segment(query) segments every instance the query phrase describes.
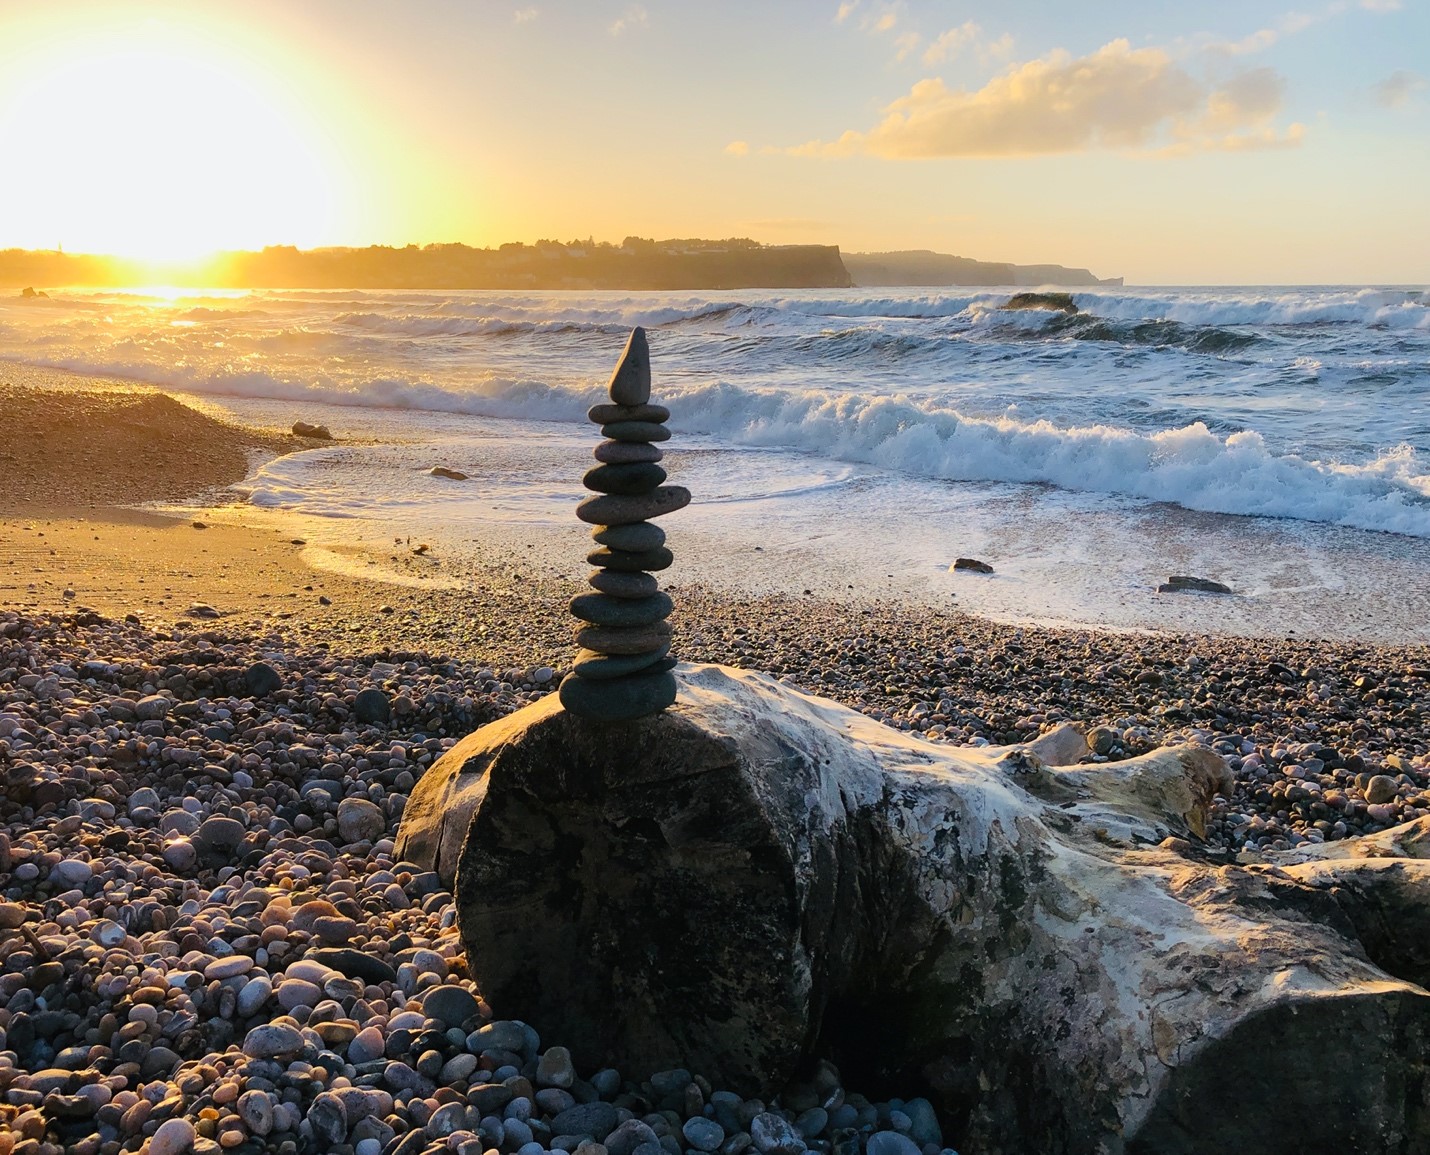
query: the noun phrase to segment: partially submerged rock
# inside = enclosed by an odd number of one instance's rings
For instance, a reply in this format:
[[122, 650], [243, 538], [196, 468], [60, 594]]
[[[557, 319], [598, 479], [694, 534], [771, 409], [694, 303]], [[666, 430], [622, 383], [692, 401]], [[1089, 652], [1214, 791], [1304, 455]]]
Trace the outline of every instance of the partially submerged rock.
[[1014, 294], [1001, 308], [1008, 310], [1018, 310], [1039, 309], [1059, 311], [1071, 315], [1080, 311], [1070, 294], [1063, 292], [1025, 292]]
[[1234, 593], [1230, 587], [1222, 583], [1200, 577], [1181, 575], [1172, 575], [1167, 582], [1158, 586], [1158, 593], [1183, 592], [1198, 592], [1218, 594], [1229, 594]]
[[991, 574], [995, 571], [992, 565], [977, 559], [961, 557], [956, 559], [951, 568], [955, 571], [963, 571], [984, 574]]
[[332, 440], [332, 434], [326, 425], [312, 424], [301, 420], [293, 423], [290, 431], [297, 436], [320, 440]]

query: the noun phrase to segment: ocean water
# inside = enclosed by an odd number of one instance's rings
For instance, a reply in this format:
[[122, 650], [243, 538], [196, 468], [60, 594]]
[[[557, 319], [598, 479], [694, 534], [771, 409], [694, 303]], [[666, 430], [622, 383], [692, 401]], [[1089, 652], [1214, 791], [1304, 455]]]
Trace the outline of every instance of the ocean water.
[[[632, 324], [649, 330], [658, 400], [672, 408], [669, 470], [697, 499], [669, 523], [682, 577], [794, 592], [921, 599], [1012, 620], [1430, 641], [1430, 291], [1354, 288], [1092, 289], [1072, 293], [1079, 312], [1004, 308], [1013, 290], [740, 291], [715, 293], [417, 292], [56, 293], [51, 300], [0, 302], [0, 358], [162, 386], [253, 421], [319, 420], [362, 445], [341, 444], [269, 463], [248, 480], [248, 513], [302, 520], [317, 542], [376, 541], [417, 534], [455, 556], [492, 538], [539, 543], [549, 563], [581, 572], [581, 531], [571, 514], [596, 433], [583, 414], [598, 399]], [[1215, 578], [1236, 590], [1234, 598], [1155, 594], [1172, 572]], [[976, 556], [996, 567], [991, 578], [949, 572], [956, 556]], [[434, 463], [469, 472], [466, 484], [430, 477]]]

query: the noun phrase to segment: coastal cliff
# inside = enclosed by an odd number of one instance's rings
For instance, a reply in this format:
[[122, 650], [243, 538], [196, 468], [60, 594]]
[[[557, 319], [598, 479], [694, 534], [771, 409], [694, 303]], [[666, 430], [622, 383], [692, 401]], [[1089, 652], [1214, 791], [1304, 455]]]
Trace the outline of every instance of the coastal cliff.
[[[659, 290], [773, 288], [848, 288], [852, 283], [837, 246], [809, 245], [769, 246], [742, 238], [723, 240], [678, 239], [658, 241], [629, 236], [621, 245], [591, 241], [505, 244], [495, 249], [479, 249], [460, 244], [303, 250], [279, 245], [256, 252], [229, 252], [193, 269], [165, 271], [165, 279], [172, 284], [232, 288], [488, 289]], [[151, 283], [154, 274], [135, 262], [95, 256], [12, 250], [0, 253], [0, 284], [116, 286]]]
[[856, 286], [1032, 286], [1048, 284], [1064, 286], [1122, 286], [1122, 277], [1100, 279], [1085, 268], [1070, 268], [1053, 264], [1020, 265], [1004, 262], [990, 262], [924, 250], [844, 254], [844, 263]]

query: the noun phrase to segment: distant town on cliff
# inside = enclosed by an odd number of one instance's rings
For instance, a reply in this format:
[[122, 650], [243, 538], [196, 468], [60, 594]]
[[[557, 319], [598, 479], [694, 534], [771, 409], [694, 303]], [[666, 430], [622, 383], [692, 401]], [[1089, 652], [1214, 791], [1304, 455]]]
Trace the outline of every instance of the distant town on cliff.
[[[1098, 279], [1088, 269], [982, 261], [924, 250], [842, 254], [836, 245], [766, 245], [746, 238], [654, 240], [630, 236], [619, 244], [589, 240], [508, 243], [494, 249], [452, 244], [303, 249], [276, 245], [257, 252], [229, 252], [197, 263], [163, 265], [163, 280], [174, 285], [226, 288], [495, 289], [572, 290], [690, 290], [768, 288], [837, 288], [879, 286], [1072, 286], [1121, 285], [1121, 278]], [[0, 250], [0, 284], [42, 287], [80, 286], [107, 287], [154, 283], [154, 264], [115, 257], [50, 251]]]

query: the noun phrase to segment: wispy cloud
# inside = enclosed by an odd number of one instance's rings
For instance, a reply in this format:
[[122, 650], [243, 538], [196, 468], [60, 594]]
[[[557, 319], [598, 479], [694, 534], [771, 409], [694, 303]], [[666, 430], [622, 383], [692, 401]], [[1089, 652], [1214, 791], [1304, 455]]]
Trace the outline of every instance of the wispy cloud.
[[744, 156], [748, 155], [750, 148], [748, 142], [741, 140], [734, 140], [725, 146], [724, 150], [727, 154], [735, 156]]
[[915, 31], [911, 31], [902, 34], [895, 39], [896, 50], [896, 56], [899, 61], [903, 61], [917, 52], [922, 40], [921, 34]]
[[513, 19], [515, 23], [520, 24], [528, 23], [537, 19], [539, 15], [539, 9], [533, 6], [515, 10], [513, 14]]
[[975, 92], [950, 89], [941, 78], [924, 79], [885, 109], [885, 119], [868, 131], [849, 130], [832, 142], [814, 141], [789, 151], [806, 156], [868, 154], [890, 158], [1013, 156], [1079, 152], [1105, 148], [1152, 152], [1283, 147], [1300, 141], [1300, 128], [1279, 132], [1272, 122], [1281, 105], [1284, 83], [1271, 68], [1242, 72], [1215, 86], [1195, 78], [1163, 48], [1132, 48], [1127, 40], [1115, 40], [1092, 54], [1076, 58], [1061, 50], [1012, 68]]
[[628, 6], [621, 15], [610, 26], [609, 31], [611, 35], [617, 36], [634, 27], [645, 26], [648, 22], [649, 15], [647, 9], [639, 3], [633, 3]]
[[1414, 72], [1406, 70], [1397, 70], [1374, 87], [1373, 91], [1377, 103], [1387, 108], [1399, 108], [1409, 103], [1415, 93], [1428, 87], [1425, 78]]
[[1367, 10], [1378, 12], [1390, 12], [1400, 10], [1403, 6], [1402, 0], [1360, 0], [1360, 6]]
[[844, 0], [839, 5], [835, 17], [835, 23], [844, 23], [848, 18], [859, 6], [861, 0]]
[[981, 27], [975, 22], [970, 20], [959, 26], [946, 30], [933, 40], [923, 54], [924, 63], [931, 66], [952, 59], [965, 47], [978, 39], [981, 34]]

